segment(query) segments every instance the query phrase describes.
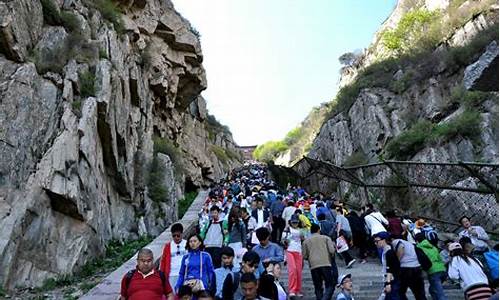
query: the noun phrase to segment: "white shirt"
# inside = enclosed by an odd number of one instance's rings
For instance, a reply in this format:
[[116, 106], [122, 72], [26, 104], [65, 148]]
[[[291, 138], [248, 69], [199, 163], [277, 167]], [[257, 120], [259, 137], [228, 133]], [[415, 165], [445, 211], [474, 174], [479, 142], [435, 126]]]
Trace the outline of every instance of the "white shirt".
[[367, 226], [370, 230], [371, 232], [371, 236], [372, 236], [380, 232], [385, 232], [387, 231], [382, 224], [382, 223], [388, 225], [388, 222], [380, 212], [372, 212], [364, 217], [365, 222]]
[[[465, 229], [459, 233], [459, 237], [469, 237], [476, 250], [485, 250], [488, 248], [488, 244], [484, 240], [489, 240], [489, 236], [481, 226], [471, 226], [468, 231], [467, 229]], [[472, 235], [469, 230], [472, 230], [476, 232], [477, 236]]]
[[286, 234], [286, 238], [288, 242], [288, 246], [287, 251], [301, 253], [302, 248], [301, 245], [301, 236], [303, 235], [301, 230], [290, 227], [289, 230], [291, 231]]
[[186, 245], [187, 241], [183, 239], [179, 244], [177, 244], [173, 241], [172, 240], [170, 245], [171, 259], [171, 264], [170, 277], [179, 275], [179, 271], [181, 266], [182, 258], [186, 253], [187, 255]]
[[481, 267], [476, 261], [471, 258], [469, 258], [470, 265], [462, 258], [457, 256], [452, 258], [449, 265], [448, 274], [450, 278], [455, 280], [460, 279], [462, 289], [465, 290], [473, 285], [480, 284], [488, 284], [488, 280]]
[[262, 209], [257, 209], [257, 228], [263, 227], [266, 220], [264, 220], [264, 210]]
[[291, 216], [295, 213], [296, 209], [294, 206], [288, 206], [283, 210], [282, 217], [285, 221], [287, 227], [288, 225], [288, 223], [291, 218]]

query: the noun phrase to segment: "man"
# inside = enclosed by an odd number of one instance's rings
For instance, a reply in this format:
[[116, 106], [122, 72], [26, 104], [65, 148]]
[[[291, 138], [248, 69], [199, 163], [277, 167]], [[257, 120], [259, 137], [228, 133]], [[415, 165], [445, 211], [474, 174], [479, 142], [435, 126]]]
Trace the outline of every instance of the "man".
[[470, 219], [466, 216], [460, 217], [459, 223], [463, 226], [464, 230], [459, 233], [459, 238], [464, 237], [470, 237], [471, 241], [474, 246], [473, 254], [477, 255], [481, 255], [488, 250], [488, 246], [487, 242], [489, 241], [489, 236], [481, 226], [472, 226]]
[[271, 214], [268, 208], [264, 208], [263, 206], [263, 202], [262, 198], [258, 197], [257, 197], [255, 201], [256, 205], [256, 208], [252, 210], [251, 216], [256, 220], [257, 224], [257, 228], [263, 227], [267, 225], [267, 224], [271, 222]]
[[257, 279], [254, 274], [250, 273], [246, 273], [241, 276], [240, 285], [243, 296], [240, 300], [269, 300], [269, 299], [262, 297], [257, 294], [258, 288], [258, 283]]
[[[230, 300], [233, 299], [234, 293], [233, 287], [237, 287], [239, 284], [239, 277], [233, 265], [234, 254], [234, 250], [228, 246], [222, 248], [222, 267], [215, 270], [216, 286], [216, 291], [215, 295], [216, 299]], [[226, 289], [223, 288], [226, 287]]]
[[211, 257], [213, 262], [214, 268], [219, 268], [221, 265], [221, 249], [224, 244], [225, 236], [227, 232], [226, 228], [224, 228], [224, 224], [219, 218], [220, 208], [215, 205], [210, 208], [211, 219], [207, 225], [201, 230], [200, 235], [203, 240], [205, 247], [205, 251], [209, 253]]
[[338, 279], [338, 285], [341, 289], [341, 290], [337, 296], [336, 300], [353, 300], [352, 294], [353, 288], [352, 283], [351, 274], [343, 274], [345, 275], [340, 275]]
[[[241, 277], [245, 274], [253, 274], [257, 279], [260, 272], [265, 271], [260, 263], [260, 257], [255, 251], [249, 251], [244, 254], [242, 259], [240, 271], [238, 274], [241, 282]], [[242, 299], [243, 293], [240, 285], [233, 286], [231, 282], [227, 282], [229, 283], [224, 285], [223, 290], [232, 290], [235, 288], [234, 296], [233, 299], [236, 300]], [[259, 266], [261, 270], [259, 272]]]
[[393, 239], [392, 244], [393, 248], [400, 262], [400, 296], [405, 300], [407, 289], [410, 288], [414, 295], [416, 300], [426, 300], [424, 284], [422, 273], [422, 269], [418, 259], [414, 244], [405, 240], [399, 239]]
[[270, 233], [268, 229], [263, 227], [256, 230], [256, 234], [259, 241], [259, 244], [252, 249], [259, 255], [262, 262], [264, 263], [266, 262], [279, 263], [284, 261], [284, 256], [281, 247], [274, 243], [270, 242]]
[[171, 286], [175, 286], [177, 281], [181, 264], [182, 258], [187, 253], [186, 246], [186, 241], [183, 237], [183, 226], [179, 223], [174, 223], [171, 228], [172, 241], [168, 243], [164, 246], [162, 257], [160, 263], [160, 269], [168, 278]]
[[273, 223], [272, 234], [271, 240], [275, 243], [279, 243], [281, 240], [283, 231], [285, 227], [285, 222], [283, 218], [282, 217], [283, 212], [285, 208], [282, 197], [278, 196], [275, 201], [273, 201], [270, 207], [272, 218]]
[[[320, 235], [320, 227], [316, 224], [311, 224], [311, 236], [305, 240], [302, 246], [302, 254], [304, 260], [308, 260], [315, 290], [316, 298], [318, 300], [330, 300], [333, 294], [335, 284], [332, 279], [333, 275], [331, 263], [331, 258], [335, 253], [335, 247], [331, 239], [326, 236]], [[325, 290], [323, 294], [323, 284], [324, 282]]]
[[136, 269], [129, 271], [123, 278], [121, 284], [121, 300], [161, 300], [165, 296], [170, 300], [174, 299], [171, 286], [162, 271], [159, 271], [154, 268], [154, 262], [152, 250], [143, 247], [138, 253]]
[[240, 215], [243, 222], [245, 226], [247, 238], [247, 242], [246, 245], [250, 250], [252, 246], [253, 248], [252, 242], [252, 238], [253, 232], [255, 229], [257, 225], [257, 223], [255, 219], [249, 215], [247, 209], [242, 208], [240, 211]]
[[384, 225], [388, 226], [389, 224], [387, 219], [379, 212], [374, 210], [374, 208], [372, 204], [368, 204], [366, 207], [365, 215], [364, 217], [365, 223], [367, 227], [370, 231], [370, 236], [372, 236], [380, 232], [385, 232], [387, 231], [384, 226]]
[[382, 269], [384, 276], [384, 291], [386, 300], [400, 300], [400, 264], [397, 256], [395, 252], [392, 248], [390, 242], [390, 235], [386, 232], [381, 232], [376, 234], [373, 238], [375, 244], [378, 249], [381, 249], [382, 254], [381, 259], [383, 268]]

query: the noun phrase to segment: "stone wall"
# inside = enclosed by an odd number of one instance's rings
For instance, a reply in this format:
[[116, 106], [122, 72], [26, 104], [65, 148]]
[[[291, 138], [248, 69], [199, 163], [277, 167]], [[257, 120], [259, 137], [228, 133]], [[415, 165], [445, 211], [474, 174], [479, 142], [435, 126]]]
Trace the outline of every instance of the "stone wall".
[[[211, 132], [208, 128], [206, 102], [199, 94], [207, 85], [198, 33], [174, 9], [170, 1], [151, 0], [141, 1], [112, 1], [121, 8], [114, 11], [123, 21], [121, 25], [94, 2], [86, 0], [53, 1], [57, 13], [66, 16], [63, 21], [44, 22], [44, 14], [40, 0], [0, 1], [0, 129], [0, 266], [0, 284], [5, 287], [41, 285], [45, 279], [75, 272], [93, 257], [102, 255], [108, 242], [113, 239], [130, 239], [142, 234], [157, 235], [177, 219], [177, 201], [185, 192], [207, 186], [224, 175], [226, 171], [238, 165], [238, 151], [230, 133], [223, 131]], [[163, 171], [160, 176], [163, 187], [153, 198], [150, 174], [155, 139], [161, 139], [171, 146], [166, 156], [159, 154], [157, 162]], [[211, 151], [215, 147], [225, 153], [237, 153], [223, 159]]]

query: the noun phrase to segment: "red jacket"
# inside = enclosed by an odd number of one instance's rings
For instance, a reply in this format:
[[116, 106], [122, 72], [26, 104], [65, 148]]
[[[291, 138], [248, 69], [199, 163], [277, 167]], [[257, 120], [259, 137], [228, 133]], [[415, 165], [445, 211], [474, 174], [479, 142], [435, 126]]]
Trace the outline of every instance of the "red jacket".
[[171, 242], [167, 242], [169, 243], [166, 243], [163, 250], [162, 257], [160, 263], [160, 270], [164, 273], [167, 278], [169, 278], [170, 274], [171, 266]]

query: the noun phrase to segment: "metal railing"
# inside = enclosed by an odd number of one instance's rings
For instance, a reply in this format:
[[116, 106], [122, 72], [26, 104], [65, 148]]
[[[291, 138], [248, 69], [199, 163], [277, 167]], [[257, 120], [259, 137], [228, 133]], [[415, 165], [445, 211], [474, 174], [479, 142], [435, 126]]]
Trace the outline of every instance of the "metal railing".
[[457, 229], [459, 218], [464, 215], [471, 217], [474, 223], [483, 226], [489, 233], [498, 234], [498, 197], [499, 168], [498, 164], [463, 162], [451, 163], [400, 161], [388, 161], [351, 167], [340, 167], [328, 162], [322, 161], [308, 157], [304, 157], [291, 167], [274, 166], [270, 170], [279, 169], [280, 174], [285, 174], [290, 178], [297, 178], [293, 183], [302, 185], [313, 191], [329, 194], [334, 194], [347, 202], [360, 204], [375, 203], [383, 210], [394, 209], [404, 213], [412, 213], [442, 225], [446, 229], [453, 231]]

